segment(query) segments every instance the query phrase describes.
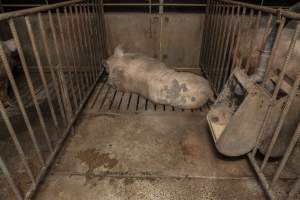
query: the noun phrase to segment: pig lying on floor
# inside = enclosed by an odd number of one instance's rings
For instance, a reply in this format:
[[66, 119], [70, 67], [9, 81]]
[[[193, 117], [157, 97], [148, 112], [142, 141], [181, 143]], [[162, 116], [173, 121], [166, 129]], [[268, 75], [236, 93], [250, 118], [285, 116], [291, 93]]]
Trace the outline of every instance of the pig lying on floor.
[[140, 54], [128, 53], [124, 53], [120, 47], [116, 47], [114, 54], [106, 61], [106, 70], [109, 74], [108, 82], [113, 86], [123, 91], [131, 92], [139, 94], [152, 101], [159, 104], [165, 104], [184, 109], [194, 109], [203, 106], [209, 99], [213, 98], [213, 93], [207, 80], [197, 75], [186, 72], [178, 72], [169, 68], [163, 63], [158, 60]]

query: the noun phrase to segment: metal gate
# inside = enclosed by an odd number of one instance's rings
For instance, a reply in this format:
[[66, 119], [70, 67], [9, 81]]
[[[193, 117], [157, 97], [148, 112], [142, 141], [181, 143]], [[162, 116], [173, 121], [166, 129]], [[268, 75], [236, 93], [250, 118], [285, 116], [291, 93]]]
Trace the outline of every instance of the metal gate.
[[[4, 71], [11, 92], [6, 99], [8, 101], [0, 100], [0, 106], [1, 140], [6, 140], [8, 145], [4, 145], [0, 153], [0, 161], [1, 177], [5, 177], [11, 189], [11, 195], [4, 198], [11, 199], [13, 195], [18, 199], [30, 199], [44, 177], [67, 136], [72, 131], [72, 127], [76, 119], [86, 102], [103, 71], [101, 66], [102, 58], [106, 56], [103, 7], [102, 2], [95, 0], [74, 0], [66, 2], [1, 14], [0, 21], [6, 24], [16, 46], [20, 63], [16, 72], [13, 68], [3, 42], [0, 46], [1, 66]], [[22, 165], [18, 166], [19, 160]]]
[[[299, 23], [300, 15], [296, 13], [284, 10], [280, 10], [227, 0], [210, 0], [206, 9], [206, 17], [202, 47], [200, 59], [200, 65], [217, 94], [221, 91], [229, 76], [234, 68], [239, 67], [259, 84], [263, 90], [268, 91], [271, 101], [264, 119], [255, 148], [248, 154], [248, 158], [268, 196], [271, 199], [284, 198], [294, 198], [300, 186], [300, 181], [299, 177], [292, 180], [289, 183], [290, 190], [283, 194], [278, 195], [278, 190], [280, 179], [286, 166], [299, 139], [300, 131], [299, 113], [295, 114], [299, 116], [294, 119], [293, 131], [286, 140], [286, 145], [280, 159], [277, 163], [270, 161], [274, 152], [278, 150], [283, 139], [280, 135], [284, 132], [283, 127], [292, 111], [296, 109], [295, 102], [299, 102], [300, 67], [295, 60], [299, 54], [295, 54], [295, 49], [299, 48], [299, 35], [300, 25]], [[279, 113], [278, 121], [272, 121], [272, 104], [280, 99], [285, 102]], [[267, 143], [263, 144], [263, 139], [265, 136], [266, 129], [270, 127], [270, 123], [274, 125], [272, 133]], [[263, 156], [259, 156], [258, 151], [264, 148]], [[255, 77], [260, 69], [260, 80]], [[271, 165], [275, 170], [269, 170]], [[291, 65], [295, 67], [291, 71]], [[291, 28], [287, 27], [290, 25], [294, 27]], [[270, 89], [270, 82], [273, 87]]]

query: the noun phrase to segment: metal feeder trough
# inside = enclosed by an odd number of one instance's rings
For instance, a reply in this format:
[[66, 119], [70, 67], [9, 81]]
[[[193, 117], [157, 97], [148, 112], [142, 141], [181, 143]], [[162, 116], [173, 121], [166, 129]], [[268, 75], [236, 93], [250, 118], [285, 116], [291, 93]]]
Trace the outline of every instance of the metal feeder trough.
[[252, 150], [256, 144], [257, 140], [259, 136], [268, 111], [271, 107], [272, 111], [272, 115], [265, 126], [264, 133], [261, 137], [266, 138], [274, 129], [279, 116], [279, 114], [286, 100], [284, 97], [272, 102], [271, 95], [261, 86], [250, 80], [244, 71], [238, 67], [232, 72], [231, 76], [224, 87], [218, 98], [212, 107], [207, 116], [208, 123], [217, 149], [219, 152], [227, 156], [240, 156], [245, 154]]

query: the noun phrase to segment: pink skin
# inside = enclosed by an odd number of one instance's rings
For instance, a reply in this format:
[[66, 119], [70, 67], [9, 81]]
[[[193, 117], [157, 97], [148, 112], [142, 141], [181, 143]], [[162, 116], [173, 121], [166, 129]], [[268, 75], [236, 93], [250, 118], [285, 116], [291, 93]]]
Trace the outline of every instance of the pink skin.
[[145, 97], [158, 104], [165, 104], [184, 109], [194, 109], [203, 106], [209, 99], [213, 97], [213, 93], [207, 80], [195, 74], [184, 72], [178, 72], [168, 67], [163, 63], [158, 60], [138, 54], [128, 53], [124, 53], [118, 46], [113, 54], [107, 61], [106, 66], [106, 70], [109, 74], [108, 82], [115, 87], [121, 90], [136, 93]]

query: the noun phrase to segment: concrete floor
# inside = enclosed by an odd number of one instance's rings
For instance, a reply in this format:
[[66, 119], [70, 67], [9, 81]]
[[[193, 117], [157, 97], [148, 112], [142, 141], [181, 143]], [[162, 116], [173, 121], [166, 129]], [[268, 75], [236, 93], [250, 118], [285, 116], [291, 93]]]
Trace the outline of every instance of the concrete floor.
[[216, 152], [206, 122], [204, 112], [144, 112], [140, 113], [107, 114], [83, 115], [77, 124], [74, 135], [70, 138], [46, 180], [37, 194], [36, 199], [49, 200], [75, 200], [79, 199], [100, 200], [168, 199], [173, 200], [190, 199], [265, 199], [264, 194], [245, 158], [231, 159], [225, 159]]

